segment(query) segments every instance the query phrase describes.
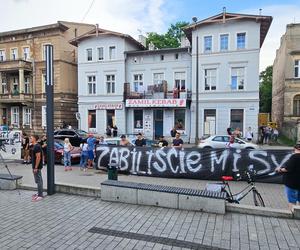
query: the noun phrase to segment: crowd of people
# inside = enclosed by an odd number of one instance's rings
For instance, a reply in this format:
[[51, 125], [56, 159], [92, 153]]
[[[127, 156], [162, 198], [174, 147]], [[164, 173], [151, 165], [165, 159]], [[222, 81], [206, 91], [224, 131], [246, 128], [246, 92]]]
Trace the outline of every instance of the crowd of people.
[[278, 129], [276, 127], [272, 128], [271, 126], [261, 126], [259, 129], [259, 135], [258, 142], [261, 144], [271, 144], [269, 143], [274, 142], [276, 143], [278, 139], [279, 133]]

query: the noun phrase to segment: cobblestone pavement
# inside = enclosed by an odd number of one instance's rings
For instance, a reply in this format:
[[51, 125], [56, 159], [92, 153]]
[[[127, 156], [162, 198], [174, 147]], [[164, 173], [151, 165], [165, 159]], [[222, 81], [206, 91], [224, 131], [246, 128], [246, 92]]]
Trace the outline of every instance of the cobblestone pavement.
[[[55, 165], [55, 178], [57, 183], [67, 184], [76, 186], [77, 185], [89, 186], [91, 187], [100, 188], [100, 183], [107, 179], [107, 173], [101, 171], [89, 170], [86, 173], [79, 170], [78, 166], [74, 167], [72, 171], [65, 172], [63, 165]], [[204, 180], [167, 178], [147, 177], [131, 175], [119, 175], [119, 180], [123, 181], [127, 181], [147, 183], [182, 187], [204, 189], [206, 184], [213, 181]], [[287, 202], [285, 197], [283, 185], [263, 183], [257, 183], [257, 187], [263, 198], [267, 207], [283, 209], [287, 209]], [[31, 165], [26, 165], [14, 163], [10, 163], [9, 166], [12, 174], [21, 175], [23, 176], [22, 184], [29, 186], [36, 187], [31, 170]], [[243, 189], [247, 183], [244, 182], [230, 182], [233, 192], [237, 192]], [[248, 194], [240, 203], [254, 206], [252, 194]], [[44, 187], [47, 188], [46, 179], [47, 168], [46, 170], [46, 166], [43, 170], [44, 183]], [[0, 166], [0, 174], [7, 171]]]
[[[226, 249], [300, 249], [300, 220], [281, 219], [229, 213], [225, 215], [219, 215], [154, 207], [105, 202], [92, 198], [59, 194], [47, 197], [39, 202], [31, 202], [31, 196], [33, 192], [21, 190], [20, 196], [17, 191], [0, 191], [0, 250], [13, 249], [182, 249], [176, 246], [177, 242], [186, 244], [186, 250], [190, 246], [196, 246], [200, 249], [207, 249], [211, 247]], [[133, 235], [141, 235], [140, 240], [130, 237]], [[89, 230], [94, 227], [100, 228], [99, 232]], [[154, 241], [160, 239], [159, 243]], [[111, 233], [116, 231], [120, 233]]]

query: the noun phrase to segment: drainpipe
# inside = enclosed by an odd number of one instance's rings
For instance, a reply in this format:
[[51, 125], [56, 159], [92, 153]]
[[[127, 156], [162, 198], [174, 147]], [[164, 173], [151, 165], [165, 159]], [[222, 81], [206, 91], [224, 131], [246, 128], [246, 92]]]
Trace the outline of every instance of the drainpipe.
[[199, 68], [198, 63], [199, 57], [198, 53], [199, 55], [198, 39], [199, 41], [198, 35], [196, 38], [196, 125], [195, 142], [197, 146], [199, 142], [199, 128], [198, 130], [199, 124]]

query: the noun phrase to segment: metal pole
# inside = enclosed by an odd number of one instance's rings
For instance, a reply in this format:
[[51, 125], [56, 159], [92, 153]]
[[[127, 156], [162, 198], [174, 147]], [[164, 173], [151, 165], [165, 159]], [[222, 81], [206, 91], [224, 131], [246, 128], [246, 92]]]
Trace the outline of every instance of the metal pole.
[[54, 114], [53, 88], [53, 75], [54, 77], [53, 68], [53, 45], [46, 45], [45, 48], [46, 61], [45, 67], [46, 65], [46, 110], [47, 132], [47, 191], [48, 195], [53, 195], [55, 192], [55, 184], [54, 163], [54, 125], [53, 118]]
[[199, 53], [198, 42], [198, 35], [196, 38], [196, 125], [195, 142], [198, 146], [199, 140], [199, 106], [199, 65], [198, 67], [199, 61], [198, 63], [199, 58], [198, 53]]

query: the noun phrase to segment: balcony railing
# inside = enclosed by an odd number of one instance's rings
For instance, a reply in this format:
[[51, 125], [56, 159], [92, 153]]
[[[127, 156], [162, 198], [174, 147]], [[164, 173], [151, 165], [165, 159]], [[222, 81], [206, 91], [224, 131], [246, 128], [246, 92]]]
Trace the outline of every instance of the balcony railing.
[[182, 89], [180, 90], [176, 88], [169, 90], [166, 82], [159, 84], [148, 85], [146, 89], [145, 90], [141, 89], [138, 91], [132, 91], [130, 88], [130, 83], [125, 83], [124, 92], [124, 98], [127, 99], [184, 99], [191, 100], [191, 98], [192, 94], [190, 90]]
[[19, 91], [15, 90], [13, 91], [4, 93], [0, 93], [0, 103], [10, 103], [27, 102], [25, 101], [32, 102], [33, 100], [33, 94], [31, 93], [19, 93]]
[[32, 70], [32, 62], [23, 60], [24, 59], [19, 59], [15, 60], [8, 60], [0, 61], [0, 67], [2, 72], [8, 71], [12, 71], [20, 69], [24, 69], [30, 71]]

